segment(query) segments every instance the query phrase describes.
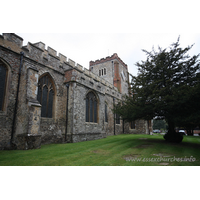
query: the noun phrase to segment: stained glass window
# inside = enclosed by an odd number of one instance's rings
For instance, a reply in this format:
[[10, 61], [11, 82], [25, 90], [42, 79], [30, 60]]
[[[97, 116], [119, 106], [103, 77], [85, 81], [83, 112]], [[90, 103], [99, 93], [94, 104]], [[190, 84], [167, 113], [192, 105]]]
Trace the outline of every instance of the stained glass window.
[[38, 88], [37, 100], [39, 101], [42, 106], [41, 111], [41, 117], [52, 118], [53, 107], [54, 95], [53, 83], [51, 78], [48, 74], [44, 76], [43, 76], [39, 79]]
[[97, 119], [98, 111], [97, 113], [98, 108], [97, 101], [96, 97], [93, 92], [89, 92], [86, 97], [86, 122], [90, 122], [97, 123]]

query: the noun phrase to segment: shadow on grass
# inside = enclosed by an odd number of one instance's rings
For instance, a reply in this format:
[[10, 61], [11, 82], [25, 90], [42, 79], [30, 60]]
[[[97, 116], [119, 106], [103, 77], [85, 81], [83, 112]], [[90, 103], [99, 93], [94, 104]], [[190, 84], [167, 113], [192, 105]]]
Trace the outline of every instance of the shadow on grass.
[[200, 144], [187, 142], [183, 142], [179, 144], [177, 144], [181, 147], [188, 147], [193, 148], [200, 149]]
[[[180, 143], [167, 142], [163, 137], [163, 139], [161, 138], [145, 138], [147, 139], [142, 140], [146, 143], [152, 144], [153, 146], [153, 143], [158, 144], [168, 145], [172, 146], [183, 147], [195, 148], [200, 149], [200, 144], [196, 143], [186, 142], [188, 141], [183, 141]], [[142, 141], [141, 139], [140, 139], [141, 138], [135, 140]]]

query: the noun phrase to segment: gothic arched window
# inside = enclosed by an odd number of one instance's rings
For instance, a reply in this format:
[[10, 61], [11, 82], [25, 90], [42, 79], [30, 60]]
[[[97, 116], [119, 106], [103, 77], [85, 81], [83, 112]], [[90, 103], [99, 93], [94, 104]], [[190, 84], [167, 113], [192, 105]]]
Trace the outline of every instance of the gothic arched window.
[[5, 99], [6, 87], [7, 72], [7, 68], [4, 63], [0, 61], [0, 111], [3, 111]]
[[52, 118], [53, 107], [54, 95], [53, 82], [51, 77], [47, 74], [46, 74], [39, 79], [38, 88], [37, 100], [39, 101], [42, 106], [41, 109], [41, 117]]
[[98, 116], [97, 108], [98, 110], [97, 105], [98, 107], [97, 103], [97, 99], [94, 93], [93, 92], [89, 92], [86, 97], [86, 122], [90, 122], [97, 123], [97, 114]]

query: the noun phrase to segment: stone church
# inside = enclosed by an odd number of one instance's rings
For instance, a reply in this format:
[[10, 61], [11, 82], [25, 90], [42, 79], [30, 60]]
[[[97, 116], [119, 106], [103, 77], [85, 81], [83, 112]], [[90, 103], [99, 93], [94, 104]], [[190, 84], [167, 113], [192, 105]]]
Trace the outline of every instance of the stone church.
[[5, 33], [0, 36], [0, 149], [31, 149], [40, 148], [41, 144], [60, 143], [71, 143], [104, 138], [110, 135], [127, 134], [149, 134], [153, 131], [150, 121], [139, 120], [129, 123], [121, 119], [112, 112], [113, 105], [120, 101], [123, 95], [128, 93], [129, 79], [128, 66], [120, 59], [116, 53], [111, 56], [94, 61], [90, 61], [89, 65], [89, 70], [74, 62], [74, 61], [59, 53], [50, 47], [45, 48], [45, 44], [41, 42], [33, 44], [29, 42], [26, 46], [23, 46], [23, 38], [13, 33]]

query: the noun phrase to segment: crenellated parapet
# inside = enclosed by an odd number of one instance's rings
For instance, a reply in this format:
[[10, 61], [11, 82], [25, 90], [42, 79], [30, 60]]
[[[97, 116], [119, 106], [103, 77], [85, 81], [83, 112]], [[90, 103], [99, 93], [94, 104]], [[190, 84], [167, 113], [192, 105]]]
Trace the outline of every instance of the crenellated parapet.
[[3, 38], [6, 40], [16, 44], [17, 46], [21, 48], [23, 44], [23, 38], [22, 38], [19, 36], [13, 33], [3, 33]]
[[[10, 49], [18, 53], [23, 51], [25, 57], [33, 60], [41, 64], [60, 72], [65, 73], [65, 82], [72, 81], [76, 81], [92, 89], [92, 88], [104, 94], [106, 93], [117, 98], [121, 98], [121, 95], [116, 87], [115, 87], [109, 82], [93, 73], [89, 70], [66, 56], [58, 52], [49, 46], [46, 49], [46, 45], [42, 42], [34, 43], [28, 42], [27, 46], [23, 46], [23, 38], [13, 33], [5, 33], [1, 36], [0, 34], [0, 45]], [[115, 59], [122, 63], [123, 66], [127, 68], [127, 65], [120, 59], [116, 53], [109, 57], [103, 58], [94, 62], [90, 60], [90, 66], [99, 63]]]
[[30, 42], [25, 46], [23, 46], [23, 38], [13, 33], [3, 33], [3, 35], [0, 35], [0, 45], [18, 53], [22, 51], [24, 52], [24, 56], [27, 58], [31, 59], [39, 63], [47, 66], [55, 70], [64, 72], [64, 69], [68, 69], [70, 65], [75, 66], [75, 62], [70, 62], [73, 60], [69, 59], [68, 58], [68, 61], [66, 56], [60, 53], [57, 56], [57, 51], [52, 48], [48, 46], [46, 50], [45, 45], [43, 42], [34, 43], [34, 44]]

